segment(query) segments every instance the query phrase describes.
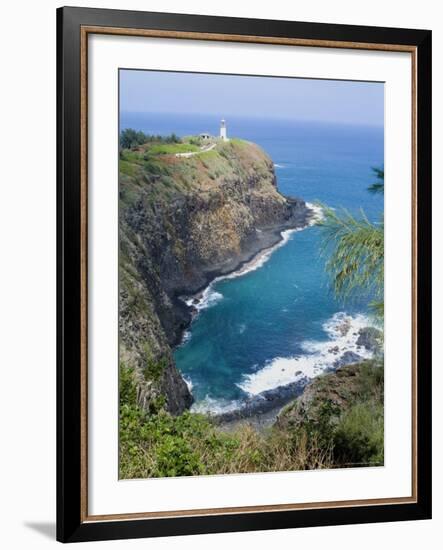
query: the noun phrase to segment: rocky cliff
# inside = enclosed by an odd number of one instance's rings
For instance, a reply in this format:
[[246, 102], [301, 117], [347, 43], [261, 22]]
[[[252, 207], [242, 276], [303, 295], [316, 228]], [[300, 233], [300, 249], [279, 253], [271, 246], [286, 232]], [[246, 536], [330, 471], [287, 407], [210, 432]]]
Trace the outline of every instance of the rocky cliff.
[[183, 330], [191, 321], [191, 309], [178, 297], [195, 293], [207, 285], [215, 276], [232, 271], [259, 251], [279, 242], [281, 229], [306, 225], [312, 213], [302, 200], [286, 198], [277, 191], [273, 162], [257, 145], [240, 140], [232, 140], [226, 143], [218, 141], [212, 150], [196, 153], [188, 157], [178, 156], [176, 152], [186, 146], [161, 146], [151, 143], [120, 153], [119, 177], [120, 191], [120, 358], [123, 365], [133, 368], [137, 382], [139, 403], [147, 409], [161, 405], [174, 414], [179, 414], [192, 404], [192, 396], [173, 362], [172, 347], [179, 343]]

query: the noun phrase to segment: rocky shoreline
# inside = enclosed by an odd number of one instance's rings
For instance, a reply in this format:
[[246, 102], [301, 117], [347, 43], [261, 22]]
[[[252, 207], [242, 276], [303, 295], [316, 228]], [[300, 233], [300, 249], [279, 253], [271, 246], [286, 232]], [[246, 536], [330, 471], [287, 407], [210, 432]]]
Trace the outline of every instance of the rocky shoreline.
[[[198, 307], [201, 303], [205, 292], [215, 281], [236, 273], [253, 263], [264, 253], [271, 253], [284, 239], [283, 232], [289, 230], [302, 230], [313, 224], [319, 213], [309, 205], [304, 204], [308, 210], [303, 222], [292, 226], [288, 224], [261, 230], [259, 241], [254, 241], [254, 245], [250, 249], [246, 249], [236, 258], [229, 261], [223, 268], [206, 273], [207, 279], [205, 284], [190, 295], [184, 295], [179, 293], [174, 297], [177, 307], [181, 308], [185, 307], [187, 314], [187, 322], [183, 324], [181, 332], [178, 336], [176, 346], [183, 344], [183, 338], [199, 311]], [[245, 421], [255, 425], [259, 428], [273, 423], [282, 409], [289, 403], [302, 395], [306, 387], [310, 385], [314, 379], [304, 376], [291, 383], [282, 385], [248, 397], [240, 407], [223, 413], [208, 413], [217, 425], [227, 428]], [[325, 374], [335, 372], [342, 367], [363, 362], [367, 358], [355, 352], [347, 350], [340, 350], [338, 346], [331, 345], [329, 351], [337, 357], [324, 372]], [[380, 337], [382, 332], [371, 326], [360, 329], [357, 341], [357, 347], [365, 349], [375, 356], [381, 353], [382, 347]], [[338, 330], [344, 335], [350, 330], [349, 322], [344, 320]], [[299, 199], [293, 199], [300, 206]]]
[[192, 304], [187, 304], [180, 298], [201, 292], [218, 277], [227, 276], [283, 240], [282, 231], [306, 227], [314, 214], [302, 199], [284, 197], [278, 192], [273, 162], [257, 144], [240, 140], [218, 144], [216, 151], [190, 158], [178, 158], [173, 155], [151, 153], [149, 143], [129, 152], [122, 152], [119, 177], [120, 187], [120, 257], [120, 293], [119, 306], [120, 362], [133, 370], [137, 388], [137, 401], [143, 408], [156, 410], [160, 403], [170, 414], [177, 415], [189, 408], [193, 400], [188, 387], [174, 361], [173, 348], [179, 345], [195, 314]]
[[292, 225], [288, 223], [261, 229], [255, 239], [235, 258], [229, 259], [223, 266], [205, 273], [205, 283], [190, 292], [183, 289], [177, 290], [173, 298], [174, 306], [185, 313], [186, 318], [180, 327], [180, 331], [176, 334], [176, 338], [172, 345], [174, 347], [181, 345], [185, 334], [199, 310], [198, 306], [201, 302], [205, 292], [215, 281], [237, 274], [241, 276], [241, 271], [245, 268], [245, 273], [250, 270], [246, 269], [265, 254], [271, 254], [284, 239], [284, 232], [302, 230], [313, 224], [317, 215], [315, 210], [299, 199], [286, 198], [291, 201], [299, 207], [301, 203], [307, 207], [302, 219]]
[[[184, 159], [169, 155], [150, 154], [148, 144], [123, 156], [119, 174], [120, 184], [119, 328], [121, 364], [132, 370], [137, 390], [137, 402], [144, 409], [155, 412], [160, 407], [178, 416], [193, 405], [193, 395], [174, 361], [173, 348], [181, 343], [184, 335], [201, 307], [205, 291], [218, 278], [235, 276], [260, 266], [276, 247], [284, 243], [288, 231], [300, 230], [312, 224], [320, 212], [301, 199], [286, 197], [278, 192], [273, 162], [261, 148], [250, 142], [234, 140], [205, 156]], [[259, 386], [266, 391], [248, 392], [250, 396], [238, 410], [218, 415], [217, 421], [222, 426], [247, 419], [270, 418], [287, 403], [300, 395], [316, 374], [312, 372], [307, 376], [290, 366], [278, 380], [286, 380], [277, 387]], [[356, 348], [340, 349], [331, 342], [331, 370], [337, 370], [342, 365], [361, 360]], [[361, 346], [372, 345], [374, 334], [365, 333]]]
[[[275, 421], [283, 407], [303, 394], [306, 388], [310, 386], [316, 379], [302, 376], [297, 381], [270, 389], [250, 397], [238, 408], [227, 412], [211, 415], [214, 422], [229, 429], [229, 425], [237, 425], [245, 421], [258, 427], [269, 425]], [[380, 357], [383, 352], [382, 334], [380, 330], [371, 326], [360, 329], [357, 340], [357, 345], [371, 354], [372, 357]], [[361, 364], [368, 359], [354, 352], [348, 351], [341, 353], [338, 349], [336, 359], [329, 368], [324, 370], [324, 374], [333, 373], [344, 367]], [[260, 419], [264, 414], [265, 418], [263, 423]]]

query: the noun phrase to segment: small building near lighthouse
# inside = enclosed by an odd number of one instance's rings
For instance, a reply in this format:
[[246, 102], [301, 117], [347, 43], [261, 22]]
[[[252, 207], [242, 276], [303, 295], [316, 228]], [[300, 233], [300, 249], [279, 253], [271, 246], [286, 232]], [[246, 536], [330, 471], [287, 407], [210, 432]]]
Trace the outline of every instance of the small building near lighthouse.
[[224, 141], [228, 141], [227, 134], [226, 123], [224, 119], [222, 119], [220, 125], [220, 138]]

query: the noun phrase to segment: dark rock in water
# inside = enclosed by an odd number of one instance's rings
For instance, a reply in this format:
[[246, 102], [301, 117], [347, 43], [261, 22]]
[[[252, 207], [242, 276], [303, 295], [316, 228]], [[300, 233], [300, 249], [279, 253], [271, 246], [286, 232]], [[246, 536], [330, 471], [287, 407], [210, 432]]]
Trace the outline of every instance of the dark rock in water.
[[359, 330], [359, 336], [357, 340], [357, 345], [363, 347], [367, 350], [377, 354], [381, 353], [383, 349], [383, 336], [382, 331], [374, 327], [366, 327]]
[[360, 362], [363, 358], [358, 354], [354, 352], [350, 351], [346, 351], [343, 355], [336, 360], [334, 361], [332, 370], [335, 370], [346, 365], [350, 365], [351, 364]]
[[281, 407], [302, 394], [304, 389], [311, 379], [305, 377], [295, 382], [282, 386], [267, 390], [249, 398], [241, 408], [218, 415], [213, 418], [220, 423], [225, 423], [243, 419], [268, 412], [274, 409]]
[[171, 364], [165, 371], [162, 377], [160, 385], [161, 393], [167, 397], [167, 406], [170, 413], [176, 415], [180, 414], [190, 407], [194, 401], [194, 399], [186, 383], [177, 369]]
[[341, 322], [337, 325], [336, 329], [339, 331], [342, 336], [344, 336], [348, 333], [351, 326], [350, 318], [346, 317], [344, 318], [343, 318]]

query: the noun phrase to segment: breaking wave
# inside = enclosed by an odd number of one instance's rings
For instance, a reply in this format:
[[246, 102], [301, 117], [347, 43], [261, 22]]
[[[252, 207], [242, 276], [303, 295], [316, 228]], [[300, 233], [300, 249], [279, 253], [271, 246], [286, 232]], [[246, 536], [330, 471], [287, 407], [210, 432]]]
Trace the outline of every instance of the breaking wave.
[[218, 398], [213, 398], [208, 395], [206, 395], [204, 399], [200, 400], [192, 405], [190, 410], [194, 413], [208, 414], [212, 414], [216, 415], [223, 414], [237, 410], [242, 406], [242, 402], [235, 400], [230, 400]]
[[344, 353], [351, 352], [363, 359], [372, 357], [372, 353], [364, 348], [357, 345], [359, 330], [372, 324], [369, 318], [360, 314], [352, 316], [340, 311], [323, 324], [323, 328], [329, 339], [325, 341], [304, 341], [301, 346], [305, 353], [290, 357], [277, 357], [266, 363], [264, 367], [254, 373], [245, 375], [242, 382], [236, 385], [249, 395], [256, 395], [264, 391], [295, 382], [305, 377], [312, 379], [327, 370], [331, 369]]
[[193, 387], [193, 383], [191, 379], [182, 375], [183, 379], [185, 382], [190, 392], [192, 392]]
[[185, 303], [189, 306], [193, 307], [199, 311], [213, 306], [223, 299], [223, 295], [219, 292], [214, 290], [211, 283], [200, 295], [184, 299]]
[[267, 262], [276, 250], [286, 245], [292, 237], [294, 233], [304, 230], [305, 228], [316, 224], [323, 216], [322, 210], [320, 206], [309, 203], [305, 203], [313, 212], [313, 216], [307, 225], [303, 227], [283, 230], [281, 233], [281, 240], [273, 246], [263, 250], [256, 255], [253, 259], [245, 263], [237, 270], [225, 275], [218, 276], [206, 287], [204, 291], [196, 295], [182, 298], [188, 306], [192, 306], [198, 311], [211, 307], [223, 299], [223, 295], [219, 292], [214, 290], [214, 286], [217, 282], [228, 279], [232, 279], [243, 276], [260, 268]]
[[313, 216], [309, 224], [311, 226], [324, 219], [324, 215], [322, 207], [318, 205], [312, 203], [306, 202], [306, 206], [313, 211]]

